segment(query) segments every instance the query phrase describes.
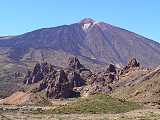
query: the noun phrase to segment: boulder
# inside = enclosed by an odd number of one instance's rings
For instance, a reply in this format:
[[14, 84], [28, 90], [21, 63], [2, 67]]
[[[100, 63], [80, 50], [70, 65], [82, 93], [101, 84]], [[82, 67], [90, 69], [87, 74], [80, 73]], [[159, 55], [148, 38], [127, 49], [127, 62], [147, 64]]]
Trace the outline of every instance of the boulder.
[[54, 99], [62, 98], [66, 98], [71, 97], [73, 92], [71, 91], [73, 91], [73, 87], [67, 78], [66, 74], [65, 74], [64, 70], [61, 70], [56, 73], [55, 81], [52, 81], [52, 83], [48, 85], [47, 92], [47, 97], [50, 98], [56, 98]]
[[110, 64], [107, 69], [106, 72], [108, 73], [112, 73], [116, 74], [117, 73], [115, 65], [111, 64]]

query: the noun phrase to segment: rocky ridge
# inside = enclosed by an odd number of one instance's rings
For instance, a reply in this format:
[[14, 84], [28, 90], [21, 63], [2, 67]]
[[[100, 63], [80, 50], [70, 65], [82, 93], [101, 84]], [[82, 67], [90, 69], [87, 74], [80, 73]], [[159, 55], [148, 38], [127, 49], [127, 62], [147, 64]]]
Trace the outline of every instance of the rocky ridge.
[[87, 94], [92, 95], [90, 94], [103, 93], [109, 93], [113, 90], [109, 84], [113, 84], [111, 83], [118, 81], [117, 71], [114, 65], [110, 64], [107, 69], [103, 72], [97, 74], [92, 72], [87, 68], [84, 67], [76, 57], [70, 57], [67, 63], [67, 67], [62, 69], [54, 69], [53, 65], [50, 64], [46, 62], [44, 63], [37, 63], [34, 68], [33, 71], [28, 71], [27, 75], [25, 76], [24, 83], [26, 85], [34, 84], [35, 83], [39, 83], [38, 87], [32, 89], [32, 92], [37, 92], [41, 91], [46, 90], [46, 96], [49, 98], [65, 98], [74, 97]]
[[[83, 65], [82, 65], [77, 57], [71, 57], [68, 59], [67, 66], [65, 67], [60, 67], [58, 68], [46, 62], [38, 63], [37, 63], [33, 69], [34, 70], [29, 70], [24, 78], [24, 85], [23, 92], [28, 93], [34, 94], [43, 92], [44, 94], [45, 92], [45, 97], [49, 99], [62, 99], [76, 97], [87, 97], [98, 93], [105, 94], [110, 94], [113, 96], [119, 97], [117, 96], [122, 93], [124, 89], [126, 93], [131, 97], [134, 92], [136, 96], [140, 95], [144, 95], [141, 92], [139, 93], [138, 87], [136, 91], [135, 89], [136, 86], [140, 86], [144, 84], [145, 85], [145, 89], [144, 94], [149, 93], [154, 93], [154, 89], [159, 90], [158, 88], [153, 88], [153, 91], [148, 90], [147, 85], [150, 85], [151, 80], [154, 79], [153, 81], [157, 81], [157, 76], [159, 76], [159, 68], [155, 69], [149, 69], [143, 68], [141, 67], [139, 62], [134, 58], [130, 59], [127, 65], [121, 68], [117, 68], [114, 64], [109, 64], [103, 71], [99, 72], [94, 72]], [[26, 89], [24, 88], [30, 87], [31, 85], [31, 89]], [[149, 98], [144, 97], [144, 101]], [[133, 97], [135, 99], [139, 99], [141, 98]], [[118, 96], [122, 98], [123, 95]], [[131, 92], [127, 91], [131, 89]]]

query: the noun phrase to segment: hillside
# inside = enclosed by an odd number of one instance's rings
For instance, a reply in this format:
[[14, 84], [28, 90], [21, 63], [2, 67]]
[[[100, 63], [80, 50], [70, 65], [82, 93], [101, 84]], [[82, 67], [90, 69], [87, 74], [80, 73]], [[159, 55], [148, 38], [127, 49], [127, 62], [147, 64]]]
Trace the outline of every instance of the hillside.
[[145, 104], [149, 104], [154, 106], [157, 105], [159, 106], [160, 102], [160, 86], [159, 88], [160, 82], [160, 67], [158, 67], [154, 69], [149, 71], [147, 70], [136, 70], [129, 73], [122, 79], [121, 79], [120, 83], [123, 83], [123, 85], [116, 89], [115, 90], [112, 94], [112, 96], [121, 98], [129, 100], [133, 100], [139, 102], [141, 102]]
[[126, 64], [130, 57], [134, 57], [138, 59], [144, 66], [154, 66], [160, 63], [160, 44], [144, 37], [124, 29], [117, 27], [111, 25], [106, 23], [101, 22], [97, 22], [93, 20], [88, 18], [83, 20], [78, 23], [49, 28], [44, 28], [20, 35], [12, 37], [1, 37], [0, 42], [0, 50], [2, 59], [1, 59], [0, 63], [7, 62], [15, 62], [19, 64], [26, 63], [30, 63], [36, 61], [40, 61], [45, 60], [53, 63], [57, 65], [64, 65], [64, 58], [68, 57], [68, 55], [75, 55], [79, 57], [85, 62], [101, 64], [106, 63], [122, 64]]
[[[38, 62], [46, 61], [54, 65], [59, 66], [66, 66], [66, 59], [71, 56], [75, 56], [78, 57], [82, 64], [94, 71], [100, 68], [103, 69], [107, 63], [108, 64], [112, 63], [116, 65], [122, 65], [126, 64], [129, 58], [133, 57], [137, 58], [140, 62], [142, 66], [149, 67], [153, 67], [160, 64], [160, 44], [154, 41], [137, 34], [121, 28], [102, 22], [97, 22], [89, 18], [84, 19], [79, 22], [69, 25], [64, 25], [56, 27], [39, 29], [34, 31], [15, 36], [10, 36], [0, 37], [0, 96], [9, 95], [21, 86], [21, 79], [15, 78], [15, 73], [21, 73], [25, 73], [27, 68], [31, 68]], [[24, 77], [23, 74], [20, 74], [20, 77]]]

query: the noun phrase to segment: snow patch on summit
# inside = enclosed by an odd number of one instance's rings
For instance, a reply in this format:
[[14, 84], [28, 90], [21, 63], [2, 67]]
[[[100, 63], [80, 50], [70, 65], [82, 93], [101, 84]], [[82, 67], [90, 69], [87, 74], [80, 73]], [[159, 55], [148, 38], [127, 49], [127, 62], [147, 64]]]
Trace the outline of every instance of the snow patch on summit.
[[82, 29], [86, 32], [90, 29], [96, 24], [97, 24], [97, 22], [90, 18], [86, 18], [84, 19], [79, 23], [82, 25]]
[[83, 29], [86, 30], [93, 24], [91, 23], [87, 23], [83, 24]]
[[89, 23], [84, 23], [82, 26], [83, 30], [86, 31], [87, 31], [93, 27], [96, 23], [97, 22], [92, 23], [94, 22], [87, 22]]

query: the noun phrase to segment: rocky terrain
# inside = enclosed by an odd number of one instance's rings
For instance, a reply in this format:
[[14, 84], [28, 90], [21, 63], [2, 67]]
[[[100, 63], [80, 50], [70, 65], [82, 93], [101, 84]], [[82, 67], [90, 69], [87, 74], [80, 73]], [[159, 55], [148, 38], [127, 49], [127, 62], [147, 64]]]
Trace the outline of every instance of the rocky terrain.
[[[75, 97], [86, 96], [95, 94], [100, 93], [104, 93], [104, 94], [112, 92], [112, 88], [110, 84], [116, 83], [119, 79], [118, 78], [118, 73], [115, 66], [112, 64], [109, 65], [104, 72], [96, 73], [93, 72], [80, 63], [80, 61], [75, 57], [71, 57], [68, 59], [67, 66], [64, 68], [60, 67], [58, 68], [46, 62], [41, 63], [37, 63], [33, 69], [34, 70], [28, 70], [26, 74], [23, 79], [24, 79], [23, 85], [20, 90], [21, 92], [19, 92], [20, 96], [24, 96], [30, 94], [31, 93], [44, 93], [46, 98], [52, 99], [71, 98]], [[6, 105], [7, 104], [11, 104], [5, 102], [9, 100], [8, 99], [14, 99], [15, 94], [11, 96], [6, 98], [7, 100], [4, 100]], [[20, 98], [16, 98], [16, 100], [21, 99], [26, 98], [24, 97], [18, 97]], [[22, 92], [26, 92], [26, 94], [24, 95], [24, 93]], [[16, 97], [18, 94], [17, 92]], [[20, 103], [19, 101], [18, 104]]]
[[[23, 83], [19, 90], [10, 96], [0, 100], [0, 117], [3, 119], [44, 119], [48, 118], [53, 119], [73, 119], [77, 118], [81, 119], [85, 118], [92, 119], [113, 119], [117, 120], [122, 119], [128, 120], [137, 119], [153, 119], [157, 120], [160, 118], [159, 111], [159, 83], [160, 67], [152, 68], [154, 69], [142, 67], [140, 62], [135, 58], [130, 59], [126, 65], [121, 67], [117, 67], [113, 64], [106, 65], [102, 71], [96, 72], [82, 64], [77, 57], [69, 57], [67, 61], [65, 67], [61, 66], [58, 67], [47, 62], [37, 63], [35, 65], [32, 69], [27, 70], [25, 75], [21, 75], [21, 73], [15, 73], [16, 79], [23, 79]], [[68, 116], [58, 116], [58, 114], [64, 113], [71, 114]], [[98, 113], [103, 113], [103, 117], [98, 115]], [[83, 117], [83, 113], [89, 113]], [[93, 114], [97, 113], [96, 116]]]
[[[45, 112], [49, 114], [69, 113], [70, 114], [89, 113], [93, 114], [98, 113], [102, 113], [107, 114], [111, 113], [118, 114], [131, 111], [137, 109], [151, 109], [156, 110], [160, 108], [160, 81], [160, 65], [160, 44], [144, 37], [120, 28], [101, 22], [97, 22], [89, 18], [83, 20], [78, 23], [51, 28], [44, 28], [17, 36], [0, 37], [0, 98], [0, 117], [5, 120], [7, 115], [9, 117], [13, 115], [12, 112], [16, 113], [20, 111], [21, 114], [27, 114], [41, 113], [45, 115]], [[123, 115], [111, 115], [118, 118], [123, 119]], [[156, 114], [153, 118], [159, 119], [159, 114]]]
[[[137, 82], [141, 82], [139, 79], [144, 76], [138, 76], [140, 77], [136, 79], [138, 80], [132, 81], [128, 80], [124, 81], [123, 79], [127, 77], [127, 73], [137, 70], [138, 71], [145, 71], [143, 68], [140, 68], [140, 63], [134, 58], [129, 61], [127, 65], [121, 68], [116, 68], [114, 64], [109, 64], [103, 71], [99, 72], [94, 72], [80, 63], [80, 61], [75, 57], [70, 57], [68, 60], [66, 68], [54, 68], [54, 66], [46, 62], [44, 63], [37, 63], [34, 68], [33, 71], [28, 71], [24, 79], [24, 84], [27, 86], [31, 85], [34, 87], [29, 91], [33, 92], [37, 92], [41, 91], [46, 90], [46, 93], [47, 97], [52, 98], [64, 98], [93, 95], [93, 94], [100, 93], [112, 93], [113, 89], [117, 89], [117, 85], [119, 87], [127, 85], [128, 87], [130, 84], [134, 84]], [[149, 73], [149, 70], [146, 70], [146, 74], [147, 73]]]
[[0, 103], [4, 104], [5, 105], [18, 105], [22, 106], [27, 105], [47, 105], [51, 104], [48, 100], [44, 98], [37, 94], [29, 92], [16, 92], [10, 96], [6, 98], [1, 100]]
[[19, 88], [23, 84], [22, 79], [15, 79], [15, 73], [20, 72], [25, 73], [28, 68], [32, 69], [35, 64], [39, 62], [40, 63], [46, 61], [51, 64], [64, 67], [66, 66], [66, 59], [72, 56], [76, 56], [85, 66], [93, 71], [101, 71], [106, 64], [108, 65], [111, 63], [118, 67], [125, 65], [130, 57], [135, 58], [141, 63], [141, 66], [148, 67], [154, 67], [158, 64], [160, 64], [160, 44], [137, 34], [121, 28], [102, 22], [98, 22], [88, 18], [85, 19], [80, 21], [80, 22], [69, 25], [64, 25], [56, 27], [49, 28], [45, 28], [37, 30], [20, 35], [16, 36], [12, 36], [0, 37], [0, 96], [4, 97], [8, 96]]
[[135, 70], [133, 71], [128, 73], [126, 78], [122, 78], [122, 82], [120, 84], [124, 83], [122, 84], [124, 85], [115, 90], [115, 93], [114, 91], [113, 96], [119, 96], [119, 97], [136, 101], [146, 103], [144, 104], [148, 104], [155, 105], [153, 106], [159, 105], [159, 93], [160, 87], [159, 89], [160, 72], [160, 67], [158, 67], [152, 70], [145, 70], [147, 69], [141, 70]]
[[[46, 62], [38, 63], [34, 66], [33, 70], [28, 70], [25, 75], [23, 79], [23, 84], [19, 91], [21, 92], [16, 93], [9, 97], [1, 101], [0, 103], [5, 104], [12, 104], [8, 101], [14, 101], [15, 98], [14, 96], [21, 96], [16, 98], [16, 101], [26, 101], [21, 104], [27, 103], [26, 98], [30, 98], [22, 96], [33, 96], [37, 95], [37, 93], [47, 99], [62, 99], [80, 97], [87, 97], [91, 95], [98, 94], [109, 94], [115, 97], [128, 100], [133, 98], [136, 101], [141, 102], [158, 104], [159, 102], [158, 91], [159, 67], [156, 69], [152, 69], [142, 68], [140, 63], [134, 58], [130, 59], [127, 65], [123, 67], [119, 68], [112, 64], [107, 65], [104, 70], [100, 72], [95, 72], [86, 67], [82, 65], [78, 58], [74, 57], [69, 57], [67, 63], [67, 67], [57, 67], [53, 65]], [[152, 87], [148, 88], [149, 85], [150, 87], [153, 83], [157, 85], [153, 85], [153, 91]], [[144, 83], [144, 87], [142, 90], [141, 87]], [[37, 98], [42, 98], [38, 95]], [[40, 102], [38, 100], [33, 102]], [[29, 100], [28, 104], [31, 104]], [[22, 102], [18, 102], [18, 105]], [[153, 100], [149, 98], [155, 99]]]

